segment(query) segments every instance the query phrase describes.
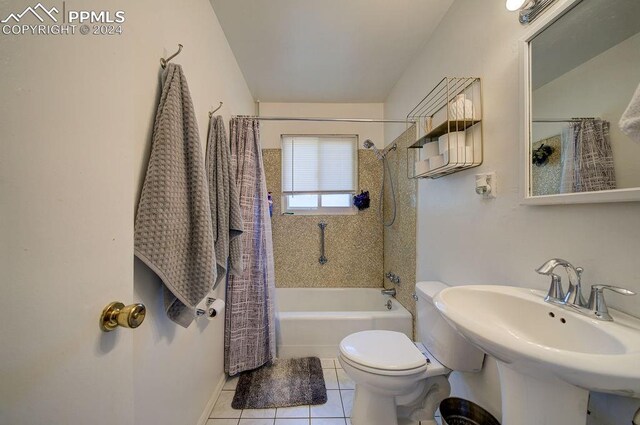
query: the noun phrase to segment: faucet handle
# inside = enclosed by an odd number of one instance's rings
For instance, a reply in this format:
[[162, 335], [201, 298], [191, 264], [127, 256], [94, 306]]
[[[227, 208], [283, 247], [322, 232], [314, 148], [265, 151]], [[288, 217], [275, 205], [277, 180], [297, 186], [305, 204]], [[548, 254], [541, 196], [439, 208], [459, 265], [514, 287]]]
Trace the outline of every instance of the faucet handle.
[[392, 272], [388, 272], [385, 274], [385, 278], [389, 280], [391, 282], [395, 284], [400, 284], [401, 281], [399, 276]]
[[587, 307], [594, 313], [596, 317], [602, 320], [612, 321], [613, 320], [608, 311], [603, 292], [604, 288], [623, 295], [636, 295], [636, 293], [627, 289], [610, 285], [592, 285], [589, 299]]
[[565, 297], [564, 291], [563, 290], [560, 276], [552, 272], [551, 277], [552, 278], [550, 287], [547, 295], [544, 300], [551, 303], [562, 303]]
[[591, 289], [591, 293], [597, 292], [598, 293], [602, 293], [604, 289], [607, 289], [620, 294], [625, 295], [635, 295], [637, 294], [633, 291], [629, 290], [625, 288], [609, 285], [604, 285], [600, 284], [602, 285], [592, 285]]

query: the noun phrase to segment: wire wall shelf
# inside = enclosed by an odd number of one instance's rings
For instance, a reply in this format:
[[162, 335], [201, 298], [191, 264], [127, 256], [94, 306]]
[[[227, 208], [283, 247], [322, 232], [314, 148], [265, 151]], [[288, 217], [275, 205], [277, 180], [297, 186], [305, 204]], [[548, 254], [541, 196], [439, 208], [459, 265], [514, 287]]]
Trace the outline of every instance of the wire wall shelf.
[[482, 135], [482, 94], [480, 77], [445, 77], [407, 115], [407, 121], [416, 121], [417, 141], [407, 148], [408, 178], [437, 178], [481, 165], [483, 158]]

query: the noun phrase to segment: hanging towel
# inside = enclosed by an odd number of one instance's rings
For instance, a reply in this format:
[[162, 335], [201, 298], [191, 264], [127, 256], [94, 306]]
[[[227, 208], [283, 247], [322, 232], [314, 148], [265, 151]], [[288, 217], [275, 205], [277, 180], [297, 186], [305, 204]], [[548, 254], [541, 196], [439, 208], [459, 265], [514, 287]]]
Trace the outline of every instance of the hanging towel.
[[136, 217], [134, 241], [135, 255], [154, 271], [163, 280], [166, 313], [171, 320], [184, 327], [188, 327], [193, 320], [196, 306], [207, 294], [215, 282], [216, 272], [210, 206], [207, 180], [194, 110], [186, 81], [180, 65], [169, 64], [163, 74], [162, 92], [155, 119], [151, 153]]
[[208, 177], [209, 195], [214, 241], [214, 247], [217, 266], [217, 277], [214, 288], [227, 276], [227, 266], [232, 274], [239, 275], [243, 269], [241, 241], [239, 237], [243, 231], [243, 221], [239, 201], [239, 196], [236, 188], [235, 167], [231, 160], [230, 146], [226, 134], [223, 118], [219, 116], [210, 118], [206, 163], [206, 169]]
[[634, 94], [630, 103], [620, 119], [619, 124], [621, 131], [628, 135], [633, 141], [640, 143], [640, 84]]

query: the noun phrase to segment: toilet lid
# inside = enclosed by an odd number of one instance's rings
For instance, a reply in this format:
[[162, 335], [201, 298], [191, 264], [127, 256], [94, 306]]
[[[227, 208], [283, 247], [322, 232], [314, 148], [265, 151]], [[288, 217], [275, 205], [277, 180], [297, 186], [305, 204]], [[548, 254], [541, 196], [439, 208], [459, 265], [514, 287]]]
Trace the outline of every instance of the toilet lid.
[[404, 334], [399, 332], [379, 330], [373, 330], [354, 333], [344, 338], [340, 344], [340, 353], [351, 361], [368, 367], [385, 370], [405, 370], [418, 368], [426, 365], [426, 359], [409, 338]]

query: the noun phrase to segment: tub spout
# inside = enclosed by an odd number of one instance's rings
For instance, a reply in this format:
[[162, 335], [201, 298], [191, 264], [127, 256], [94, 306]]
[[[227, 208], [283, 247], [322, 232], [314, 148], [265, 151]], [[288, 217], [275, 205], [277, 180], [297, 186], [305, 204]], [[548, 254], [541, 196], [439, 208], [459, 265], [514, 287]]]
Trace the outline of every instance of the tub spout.
[[381, 290], [381, 293], [384, 295], [388, 295], [394, 297], [396, 296], [396, 289], [394, 288], [390, 288], [392, 289], [385, 289]]

